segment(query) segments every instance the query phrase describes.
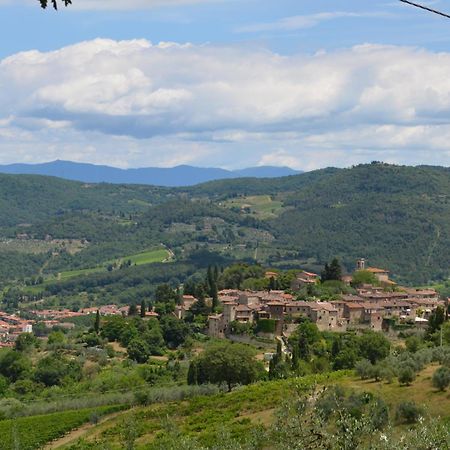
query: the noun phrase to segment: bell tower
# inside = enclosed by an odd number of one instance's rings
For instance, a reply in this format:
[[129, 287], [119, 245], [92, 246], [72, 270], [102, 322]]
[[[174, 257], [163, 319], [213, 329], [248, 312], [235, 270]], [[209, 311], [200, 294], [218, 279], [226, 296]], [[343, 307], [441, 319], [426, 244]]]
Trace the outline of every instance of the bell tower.
[[361, 258], [357, 260], [356, 269], [359, 270], [365, 270], [366, 266], [366, 260], [363, 258]]

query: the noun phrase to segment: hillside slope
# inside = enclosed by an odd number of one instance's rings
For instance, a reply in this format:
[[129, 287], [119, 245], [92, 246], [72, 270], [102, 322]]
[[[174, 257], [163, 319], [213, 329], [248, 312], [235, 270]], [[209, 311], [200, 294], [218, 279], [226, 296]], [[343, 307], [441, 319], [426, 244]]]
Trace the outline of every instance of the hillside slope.
[[354, 261], [360, 257], [367, 257], [371, 265], [381, 266], [389, 269], [403, 280], [419, 283], [424, 283], [431, 279], [448, 277], [450, 264], [450, 169], [435, 167], [402, 167], [383, 165], [366, 165], [339, 171], [329, 177], [312, 183], [287, 198], [285, 202], [287, 210], [272, 223], [280, 244], [287, 246], [294, 246], [305, 256], [325, 261], [335, 256], [340, 257], [349, 268], [354, 268]]
[[[362, 257], [369, 258], [369, 264], [390, 269], [396, 281], [420, 284], [449, 277], [450, 268], [450, 169], [439, 167], [405, 167], [380, 164], [369, 164], [346, 169], [331, 168], [283, 178], [222, 180], [187, 188], [162, 188], [134, 185], [86, 184], [41, 176], [0, 175], [0, 239], [23, 234], [43, 240], [47, 234], [59, 239], [77, 239], [89, 241], [89, 246], [75, 255], [65, 255], [46, 266], [50, 270], [91, 267], [110, 259], [146, 250], [162, 242], [184, 258], [201, 246], [228, 258], [256, 260], [267, 265], [306, 265], [318, 270], [323, 263], [335, 256], [340, 258], [348, 270], [352, 270], [356, 259]], [[14, 260], [10, 246], [6, 250], [0, 246], [1, 260]], [[25, 274], [31, 275], [43, 262], [41, 257]], [[23, 254], [16, 265], [22, 264]]]

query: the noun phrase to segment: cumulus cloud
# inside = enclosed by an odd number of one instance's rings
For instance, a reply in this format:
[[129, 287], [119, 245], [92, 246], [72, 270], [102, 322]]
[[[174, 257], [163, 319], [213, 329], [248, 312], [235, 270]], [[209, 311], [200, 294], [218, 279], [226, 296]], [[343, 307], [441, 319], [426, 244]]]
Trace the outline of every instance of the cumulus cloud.
[[[162, 43], [155, 45], [145, 40], [119, 41], [98, 39], [44, 53], [33, 51], [16, 54], [0, 61], [0, 160], [9, 162], [20, 154], [7, 152], [16, 145], [22, 149], [21, 158], [29, 160], [50, 159], [60, 149], [62, 157], [73, 154], [75, 159], [131, 165], [170, 165], [178, 162], [205, 165], [238, 166], [257, 164], [279, 164], [308, 169], [329, 165], [346, 165], [375, 159], [406, 163], [432, 162], [449, 165], [450, 159], [450, 54], [393, 46], [363, 45], [330, 53], [284, 56], [262, 49], [240, 47]], [[434, 155], [430, 158], [423, 153], [431, 151]]]

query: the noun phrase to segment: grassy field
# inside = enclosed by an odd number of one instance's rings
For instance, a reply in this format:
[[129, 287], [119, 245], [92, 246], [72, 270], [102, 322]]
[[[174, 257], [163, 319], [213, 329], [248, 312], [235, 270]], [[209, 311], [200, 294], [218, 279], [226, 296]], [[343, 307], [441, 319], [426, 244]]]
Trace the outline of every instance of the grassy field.
[[58, 276], [58, 280], [65, 280], [76, 277], [85, 275], [89, 275], [93, 273], [104, 272], [107, 270], [107, 265], [116, 263], [119, 266], [127, 261], [131, 261], [132, 265], [138, 265], [150, 264], [158, 262], [162, 262], [171, 258], [171, 253], [166, 249], [162, 248], [158, 248], [139, 253], [126, 256], [114, 261], [108, 261], [97, 267], [85, 269], [80, 269], [62, 272]]
[[162, 262], [170, 257], [169, 253], [166, 249], [160, 248], [162, 249], [157, 249], [133, 255], [122, 258], [122, 261], [126, 261], [130, 260], [132, 264], [138, 265], [149, 264], [158, 262]]
[[224, 206], [231, 208], [235, 207], [245, 211], [249, 211], [251, 215], [253, 215], [261, 219], [266, 219], [275, 217], [281, 213], [283, 209], [283, 204], [281, 201], [275, 200], [269, 195], [262, 195], [258, 196], [251, 196], [235, 198], [225, 202]]
[[383, 398], [393, 411], [399, 403], [403, 401], [411, 400], [424, 407], [427, 412], [432, 416], [437, 416], [450, 418], [450, 389], [445, 392], [440, 392], [433, 388], [431, 380], [433, 373], [440, 366], [432, 364], [419, 373], [416, 380], [409, 386], [400, 386], [397, 381], [390, 383], [361, 380], [355, 377], [350, 377], [340, 382], [343, 386], [360, 391], [367, 391], [378, 395]]

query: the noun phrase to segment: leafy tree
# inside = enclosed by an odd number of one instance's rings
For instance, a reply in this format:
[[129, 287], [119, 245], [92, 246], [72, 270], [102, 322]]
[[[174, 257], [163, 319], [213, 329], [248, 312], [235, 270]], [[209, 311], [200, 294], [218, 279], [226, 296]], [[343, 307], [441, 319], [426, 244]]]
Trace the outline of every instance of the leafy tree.
[[422, 342], [420, 338], [416, 336], [411, 336], [407, 338], [406, 337], [405, 342], [406, 348], [409, 352], [414, 353], [415, 353], [419, 350], [422, 345]]
[[427, 331], [427, 335], [431, 335], [437, 331], [441, 329], [440, 328], [445, 321], [445, 311], [443, 307], [442, 306], [438, 306], [433, 312], [430, 316], [429, 319]]
[[316, 324], [309, 321], [305, 321], [299, 325], [297, 329], [292, 335], [289, 339], [290, 342], [293, 347], [296, 347], [296, 352], [299, 358], [309, 362], [313, 354], [314, 346], [321, 340], [321, 336]]
[[403, 367], [401, 367], [398, 372], [398, 379], [400, 384], [409, 386], [414, 381], [416, 377], [416, 373], [415, 372], [411, 367], [407, 366]]
[[144, 332], [143, 339], [145, 341], [149, 349], [150, 355], [162, 355], [165, 347], [165, 343], [161, 328], [158, 321], [156, 319], [154, 322], [150, 320], [148, 331]]
[[330, 264], [326, 263], [322, 272], [321, 276], [321, 280], [322, 282], [334, 280], [338, 281], [341, 280], [342, 276], [342, 268], [337, 258], [334, 258]]
[[61, 331], [54, 331], [49, 335], [48, 340], [48, 344], [51, 345], [62, 345], [66, 343], [66, 338], [65, 334]]
[[188, 325], [182, 321], [172, 316], [166, 316], [162, 318], [160, 323], [165, 342], [168, 346], [172, 348], [176, 348], [184, 343], [186, 339], [190, 332]]
[[450, 368], [443, 366], [437, 369], [434, 373], [432, 379], [433, 386], [437, 388], [437, 389], [441, 391], [445, 391], [446, 389], [450, 384]]
[[129, 358], [139, 363], [144, 363], [149, 359], [150, 353], [147, 343], [142, 339], [136, 337], [130, 341], [127, 347], [127, 352]]
[[423, 412], [421, 408], [416, 405], [413, 401], [404, 401], [399, 404], [396, 411], [396, 419], [400, 422], [411, 424], [418, 422], [419, 418], [422, 416]]
[[35, 337], [32, 333], [21, 333], [17, 338], [15, 342], [15, 349], [20, 352], [25, 352], [29, 351], [34, 347], [37, 345], [37, 341]]
[[362, 335], [359, 340], [359, 351], [360, 355], [369, 360], [373, 364], [377, 363], [376, 362], [385, 358], [389, 355], [390, 351], [390, 341], [385, 337], [383, 333], [375, 332], [367, 332]]
[[9, 350], [0, 356], [0, 374], [7, 378], [13, 382], [25, 377], [30, 373], [31, 369], [31, 363], [29, 359], [21, 353], [13, 350]]
[[112, 316], [114, 317], [109, 317], [104, 321], [101, 333], [103, 337], [109, 340], [110, 342], [115, 341], [119, 341], [121, 335], [124, 330], [127, 326], [127, 322], [123, 317], [117, 316]]
[[255, 356], [255, 351], [250, 347], [240, 344], [233, 344], [227, 341], [224, 341], [210, 346], [202, 353], [193, 360], [194, 367], [190, 370], [189, 381], [196, 384], [212, 383], [217, 384], [226, 384], [230, 392], [234, 386], [240, 384], [245, 385], [256, 381], [260, 376], [262, 369], [261, 364], [256, 361]]
[[356, 287], [365, 284], [375, 285], [375, 286], [379, 284], [378, 280], [373, 273], [366, 270], [357, 270], [353, 275], [351, 284]]
[[177, 292], [173, 289], [167, 284], [163, 284], [158, 286], [155, 292], [155, 300], [158, 304], [159, 303], [177, 302], [178, 298]]
[[77, 362], [66, 358], [56, 354], [52, 354], [40, 360], [37, 365], [34, 377], [37, 382], [45, 384], [47, 386], [61, 385], [66, 377], [76, 381], [80, 379], [81, 375], [81, 365]]
[[366, 359], [365, 359], [358, 361], [355, 365], [355, 370], [358, 376], [362, 379], [367, 379], [371, 378], [373, 365]]

